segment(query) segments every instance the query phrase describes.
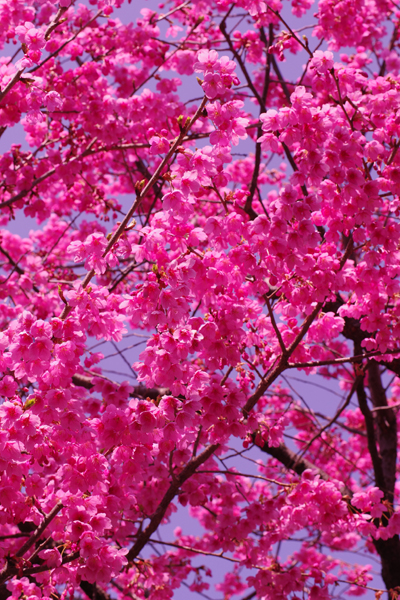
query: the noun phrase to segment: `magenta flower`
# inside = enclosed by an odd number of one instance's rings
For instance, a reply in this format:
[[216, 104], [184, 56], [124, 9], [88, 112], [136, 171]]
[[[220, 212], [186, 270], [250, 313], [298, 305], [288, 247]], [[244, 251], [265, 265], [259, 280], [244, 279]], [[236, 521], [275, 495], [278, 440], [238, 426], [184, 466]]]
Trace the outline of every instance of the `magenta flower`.
[[208, 98], [213, 99], [223, 94], [225, 90], [224, 86], [221, 79], [220, 75], [216, 73], [206, 73], [203, 84], [202, 85], [204, 92]]

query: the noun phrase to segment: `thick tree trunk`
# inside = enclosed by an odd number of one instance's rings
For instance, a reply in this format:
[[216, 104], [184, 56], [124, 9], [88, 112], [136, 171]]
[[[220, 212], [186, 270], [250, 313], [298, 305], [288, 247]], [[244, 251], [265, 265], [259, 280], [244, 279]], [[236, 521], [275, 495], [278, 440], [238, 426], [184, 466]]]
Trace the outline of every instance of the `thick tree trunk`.
[[[394, 490], [396, 479], [397, 441], [397, 420], [394, 411], [388, 407], [385, 390], [383, 386], [379, 364], [374, 360], [369, 360], [367, 364], [360, 364], [359, 368], [366, 368], [368, 376], [368, 388], [372, 409], [370, 407], [364, 383], [361, 379], [356, 389], [359, 405], [365, 421], [368, 441], [368, 445], [374, 472], [375, 485], [383, 492], [385, 501], [392, 506], [394, 497]], [[400, 537], [396, 535], [388, 540], [372, 540], [381, 561], [381, 574], [387, 590], [400, 588]], [[299, 459], [295, 453], [282, 443], [277, 449], [264, 444], [261, 450], [268, 453], [294, 472], [301, 474], [306, 468], [311, 468], [320, 474], [323, 479], [329, 479], [328, 475], [305, 458]], [[354, 342], [354, 355], [359, 357], [363, 352], [361, 341], [368, 335], [360, 329], [359, 321], [346, 317], [343, 335]], [[323, 310], [336, 312], [344, 302], [338, 297], [336, 302], [327, 303]], [[384, 363], [385, 367], [400, 376], [400, 360], [396, 359], [391, 363]], [[343, 495], [349, 495], [348, 491], [341, 490]], [[391, 515], [389, 510], [387, 515], [387, 519]]]
[[395, 534], [395, 536], [386, 540], [374, 540], [374, 545], [381, 559], [381, 575], [387, 590], [390, 590], [400, 586], [400, 543], [399, 536]]

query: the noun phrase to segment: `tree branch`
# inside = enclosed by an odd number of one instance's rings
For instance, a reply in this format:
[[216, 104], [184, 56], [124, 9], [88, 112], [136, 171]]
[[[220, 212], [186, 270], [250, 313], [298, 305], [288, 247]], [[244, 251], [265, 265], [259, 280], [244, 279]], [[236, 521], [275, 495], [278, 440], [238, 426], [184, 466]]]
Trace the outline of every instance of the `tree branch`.
[[385, 482], [383, 474], [381, 458], [379, 456], [377, 449], [375, 434], [373, 415], [369, 409], [363, 381], [360, 378], [356, 390], [359, 406], [364, 418], [367, 432], [368, 448], [373, 467], [375, 480], [376, 485], [385, 493]]
[[[254, 167], [250, 188], [249, 196], [247, 197], [244, 209], [251, 219], [253, 219], [257, 216], [252, 206], [254, 195], [257, 188], [261, 162], [261, 143], [256, 142], [255, 158]], [[260, 35], [266, 50], [267, 62], [265, 72], [262, 96], [262, 101], [265, 107], [269, 88], [270, 80], [271, 59], [272, 55], [268, 52], [273, 40], [273, 27], [270, 23], [269, 30], [269, 40], [267, 40], [263, 27], [260, 28]], [[257, 129], [257, 140], [262, 134], [262, 127], [260, 122]], [[260, 115], [263, 111], [261, 104], [260, 106]]]
[[[160, 387], [158, 388], [148, 388], [140, 385], [134, 387], [133, 392], [129, 395], [134, 398], [140, 397], [141, 398], [149, 398], [155, 400], [160, 396], [165, 395], [169, 393], [169, 389]], [[72, 383], [77, 386], [87, 388], [85, 389], [91, 390], [95, 385], [92, 380], [92, 378], [80, 374], [76, 374], [72, 376]], [[110, 382], [119, 388], [120, 384], [116, 382], [112, 381]], [[108, 378], [107, 381], [110, 381]]]
[[307, 443], [305, 447], [301, 450], [300, 457], [303, 457], [306, 452], [311, 446], [316, 439], [321, 436], [323, 432], [330, 428], [337, 420], [349, 404], [359, 382], [362, 378], [361, 376], [357, 376], [354, 381], [350, 391], [345, 400], [342, 406], [338, 409], [336, 413], [311, 439]]
[[[42, 522], [30, 537], [16, 553], [15, 556], [17, 559], [22, 557], [39, 539], [49, 524], [62, 509], [64, 505], [59, 501], [55, 506], [45, 517]], [[15, 574], [18, 570], [15, 566], [12, 561], [8, 560], [0, 573], [0, 583], [4, 582], [11, 576]]]
[[[103, 259], [121, 236], [130, 222], [134, 213], [147, 193], [151, 189], [171, 157], [178, 148], [186, 134], [198, 118], [200, 117], [207, 102], [207, 97], [204, 97], [200, 105], [191, 119], [188, 117], [185, 125], [181, 128], [181, 132], [160, 164], [155, 171], [151, 178], [144, 187], [142, 191], [137, 193], [136, 199], [132, 204], [129, 210], [121, 223], [110, 239], [106, 248], [103, 254]], [[94, 275], [94, 270], [90, 270], [86, 275], [82, 284], [83, 290], [87, 287]], [[68, 305], [64, 307], [59, 319], [65, 320], [73, 309]]]
[[385, 391], [383, 387], [378, 363], [374, 360], [368, 361], [368, 385], [371, 395], [372, 404], [377, 408], [385, 408], [385, 411], [377, 411], [375, 415], [376, 431], [383, 477], [384, 483], [384, 489], [382, 489], [390, 503], [393, 504], [394, 498], [394, 490], [396, 479], [397, 441], [397, 422], [395, 413], [388, 405]]
[[[0, 209], [9, 206], [25, 197], [31, 191], [38, 185], [56, 172], [56, 168], [53, 168], [34, 180], [30, 188], [22, 190], [19, 193], [5, 201], [0, 203]], [[62, 164], [69, 165], [80, 160], [84, 158], [89, 154], [91, 149], [98, 139], [96, 138], [91, 139], [86, 149], [78, 156], [74, 157], [69, 161]]]
[[277, 325], [273, 311], [268, 297], [267, 294], [264, 294], [264, 299], [266, 303], [269, 315], [271, 322], [279, 343], [282, 352], [284, 355], [287, 351], [287, 350], [284, 344], [281, 333]]
[[[258, 385], [255, 392], [248, 399], [242, 411], [246, 417], [258, 401], [264, 394], [269, 387], [288, 366], [288, 360], [303, 339], [314, 320], [324, 305], [324, 301], [318, 303], [312, 311], [306, 318], [302, 325], [298, 334], [295, 339], [286, 351], [279, 357], [271, 368], [269, 372], [261, 381]], [[345, 250], [340, 261], [339, 271], [342, 269], [353, 249], [353, 241], [350, 236]]]
[[198, 467], [208, 460], [218, 448], [220, 444], [213, 444], [204, 449], [198, 456], [190, 460], [185, 467], [172, 483], [164, 496], [146, 528], [140, 533], [136, 541], [128, 553], [127, 556], [128, 561], [133, 561], [138, 555], [147, 543], [160, 524], [168, 507], [178, 492], [180, 488], [195, 472]]
[[258, 102], [262, 112], [266, 112], [266, 108], [265, 103], [263, 99], [258, 92], [254, 85], [243, 61], [240, 55], [236, 50], [233, 45], [229, 35], [226, 29], [226, 18], [220, 24], [220, 30], [228, 44], [230, 50], [237, 61], [245, 78], [248, 85]]
[[[270, 446], [265, 442], [263, 446], [259, 446], [260, 450], [268, 454], [283, 464], [288, 469], [300, 475], [306, 470], [310, 470], [320, 475], [321, 479], [328, 481], [332, 481], [332, 479], [326, 472], [315, 465], [307, 459], [303, 457], [299, 457], [296, 453], [291, 450], [282, 442], [278, 447], [274, 447]], [[342, 495], [343, 496], [352, 497], [352, 491], [343, 483], [339, 489]]]

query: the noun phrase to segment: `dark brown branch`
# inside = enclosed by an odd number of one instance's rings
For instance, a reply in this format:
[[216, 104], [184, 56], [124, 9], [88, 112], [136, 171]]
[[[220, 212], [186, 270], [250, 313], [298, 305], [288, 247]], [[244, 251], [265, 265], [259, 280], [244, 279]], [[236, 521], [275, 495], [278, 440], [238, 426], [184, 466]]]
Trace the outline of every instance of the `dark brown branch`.
[[[366, 395], [363, 383], [361, 382], [357, 390], [357, 394], [359, 399], [359, 405], [364, 417], [367, 429], [368, 447], [373, 466], [376, 485], [383, 491], [385, 497], [389, 502], [393, 502], [392, 479], [393, 473], [393, 462], [395, 470], [395, 462], [396, 458], [391, 456], [392, 451], [391, 446], [393, 442], [392, 435], [389, 436], [389, 447], [385, 449], [385, 442], [383, 442], [385, 450], [389, 456], [389, 465], [383, 465], [382, 455], [380, 456], [377, 449], [373, 416], [368, 406]], [[396, 535], [386, 540], [382, 539], [377, 540], [373, 540], [374, 545], [381, 558], [382, 569], [381, 571], [382, 577], [388, 590], [392, 589], [400, 585], [400, 543], [399, 536]], [[369, 382], [371, 393], [374, 399], [373, 402], [383, 402], [382, 393], [379, 383], [375, 379], [374, 367], [368, 367]], [[379, 423], [378, 426], [379, 438], [383, 433], [379, 432]], [[395, 449], [397, 450], [397, 435]], [[372, 372], [372, 379], [371, 381], [370, 368]]]
[[[1, 203], [0, 204], [0, 209], [10, 206], [14, 203], [22, 199], [28, 194], [38, 185], [56, 172], [56, 168], [53, 168], [48, 171], [39, 177], [34, 180], [30, 188], [22, 190], [16, 195]], [[78, 161], [86, 157], [97, 140], [97, 138], [93, 138], [90, 142], [85, 150], [78, 156], [73, 158], [69, 161], [63, 164], [68, 165]]]
[[364, 417], [367, 432], [368, 448], [373, 467], [375, 480], [376, 485], [383, 491], [385, 490], [385, 482], [383, 474], [381, 459], [378, 453], [376, 442], [374, 423], [373, 416], [368, 406], [367, 398], [363, 381], [360, 380], [356, 389], [359, 407]]
[[[386, 350], [384, 353], [378, 350], [373, 351], [358, 355], [345, 357], [334, 359], [330, 359], [318, 361], [311, 361], [300, 363], [288, 363], [287, 368], [302, 368], [322, 366], [333, 365], [333, 366], [348, 363], [360, 362], [364, 359], [375, 357], [377, 357], [383, 354], [388, 355], [390, 352], [398, 354], [400, 352], [399, 348], [391, 351]], [[391, 370], [389, 365], [392, 365], [393, 363], [382, 361], [379, 363], [385, 366]]]
[[21, 557], [32, 547], [41, 536], [47, 527], [50, 523], [57, 515], [63, 508], [63, 504], [59, 501], [54, 507], [45, 517], [42, 522], [30, 537], [21, 548], [17, 551], [16, 556]]
[[94, 21], [100, 16], [102, 15], [102, 9], [100, 9], [94, 16], [90, 18], [90, 20], [85, 23], [76, 33], [67, 40], [56, 50], [51, 53], [40, 63], [36, 66], [29, 70], [29, 73], [32, 73], [39, 69], [50, 60], [54, 57], [58, 55], [67, 45], [76, 39], [78, 35]]
[[394, 489], [396, 478], [397, 442], [397, 425], [396, 416], [393, 410], [388, 407], [388, 405], [385, 391], [383, 387], [378, 363], [374, 360], [368, 361], [368, 386], [370, 391], [372, 403], [375, 408], [380, 408], [385, 407], [386, 411], [378, 411], [375, 413], [376, 435], [378, 443], [384, 483], [384, 489], [382, 488], [388, 501], [393, 505], [394, 495]]
[[86, 581], [81, 581], [80, 586], [83, 591], [87, 596], [93, 600], [110, 600], [110, 596], [103, 591], [97, 584], [90, 583]]
[[[15, 558], [22, 558], [27, 551], [38, 541], [47, 527], [50, 523], [63, 508], [62, 502], [58, 502], [52, 510], [46, 515], [41, 523], [30, 537], [16, 553]], [[0, 573], [0, 583], [4, 582], [11, 576], [15, 574], [18, 571], [12, 561], [8, 560]]]
[[[257, 215], [252, 207], [253, 198], [257, 188], [261, 162], [261, 144], [256, 141], [255, 159], [253, 173], [250, 187], [249, 196], [247, 197], [244, 209], [251, 219], [255, 219]], [[270, 78], [271, 60], [272, 56], [269, 52], [269, 49], [273, 41], [273, 25], [270, 23], [269, 30], [269, 40], [267, 40], [263, 27], [260, 28], [260, 35], [266, 50], [267, 62], [265, 72], [262, 96], [262, 101], [265, 107], [269, 88]], [[257, 140], [262, 134], [262, 127], [260, 122], [257, 129]], [[261, 104], [260, 106], [260, 115], [263, 111]]]
[[247, 595], [240, 600], [252, 600], [257, 594], [257, 592], [255, 591], [253, 592], [252, 592]]
[[[163, 182], [159, 183], [155, 182], [154, 186], [154, 198], [152, 203], [148, 211], [145, 221], [144, 225], [145, 227], [148, 223], [154, 207], [157, 201], [161, 197], [163, 189]], [[138, 169], [142, 174], [145, 178], [149, 179], [151, 178], [151, 174], [145, 164], [141, 158], [136, 161], [136, 165]], [[170, 168], [167, 166], [167, 171]]]
[[[385, 498], [392, 502], [393, 470], [395, 466], [395, 458], [393, 454], [393, 442], [397, 450], [397, 434], [395, 439], [394, 431], [396, 427], [393, 409], [387, 408], [387, 403], [381, 381], [377, 380], [376, 370], [379, 366], [368, 366], [369, 384], [373, 403], [379, 405], [374, 408], [385, 408], [385, 410], [378, 410], [377, 413], [385, 413], [389, 410], [391, 414], [389, 421], [383, 426], [389, 428], [390, 434], [388, 441], [383, 441], [383, 446], [388, 454], [389, 464], [383, 465], [382, 456], [378, 453], [376, 437], [384, 434], [379, 431], [379, 424], [376, 413], [375, 419], [369, 407], [363, 381], [359, 382], [356, 390], [360, 409], [364, 417], [367, 433], [368, 448], [374, 472], [375, 484], [383, 491]], [[396, 535], [386, 540], [381, 539], [372, 541], [381, 559], [382, 568], [381, 573], [387, 589], [392, 589], [400, 585], [400, 537]], [[369, 332], [361, 330], [359, 319], [344, 317], [345, 324], [342, 335], [354, 342], [354, 352], [356, 360], [361, 365], [363, 359], [361, 343], [363, 339], [370, 336]], [[337, 295], [336, 301], [325, 303], [324, 312], [332, 311], [336, 313], [344, 303], [341, 297]], [[400, 377], [400, 359], [396, 358], [391, 361], [381, 361], [383, 365]], [[375, 423], [377, 423], [377, 436], [375, 432]], [[368, 361], [372, 364], [376, 361]], [[385, 448], [385, 443], [389, 445]]]
[[116, 288], [131, 272], [135, 270], [135, 268], [139, 265], [135, 262], [132, 263], [134, 264], [130, 264], [120, 275], [119, 278], [115, 280], [112, 284], [109, 289], [109, 293], [112, 293]]
[[[399, 536], [395, 535], [387, 540], [373, 540], [373, 543], [381, 559], [381, 575], [387, 589], [390, 590], [400, 586], [400, 563], [399, 559], [400, 555], [400, 543]], [[390, 596], [391, 598], [395, 598], [397, 596]]]
[[289, 106], [291, 105], [291, 101], [290, 97], [291, 95], [287, 86], [287, 84], [282, 75], [276, 60], [275, 56], [271, 53], [271, 63], [279, 82], [281, 86]]
[[[9, 262], [13, 267], [14, 271], [15, 271], [20, 275], [24, 275], [25, 273], [24, 269], [23, 269], [14, 261], [10, 255], [5, 249], [0, 246], [0, 252], [7, 258]], [[39, 293], [39, 290], [36, 285], [32, 285], [32, 289], [37, 293]]]
[[255, 87], [252, 81], [244, 63], [240, 55], [234, 47], [230, 37], [226, 29], [226, 18], [220, 24], [220, 30], [227, 42], [230, 50], [237, 61], [245, 78], [248, 85], [258, 102], [262, 112], [266, 112], [266, 108], [265, 103]]
[[[281, 463], [288, 469], [300, 475], [307, 469], [312, 471], [318, 473], [321, 478], [326, 481], [331, 481], [332, 479], [327, 473], [312, 463], [304, 457], [300, 457], [283, 443], [280, 444], [279, 447], [272, 447], [265, 443], [260, 448], [263, 452], [267, 453]], [[351, 498], [352, 494], [351, 490], [344, 484], [340, 488], [341, 495]]]
[[[395, 374], [399, 377], [400, 377], [400, 358], [395, 358], [391, 361], [380, 361], [380, 364]], [[385, 353], [388, 354], [388, 352]]]
[[20, 79], [25, 69], [21, 69], [16, 72], [14, 76], [7, 85], [4, 89], [4, 90], [0, 91], [0, 103], [3, 99], [14, 86]]
[[[372, 540], [375, 547], [381, 559], [382, 568], [381, 572], [383, 580], [388, 590], [395, 588], [400, 585], [400, 566], [399, 562], [400, 552], [400, 543], [399, 536], [395, 535], [387, 540]], [[300, 475], [307, 469], [309, 469], [319, 474], [321, 478], [326, 481], [332, 480], [327, 473], [303, 457], [301, 459], [282, 442], [278, 448], [269, 447], [266, 443], [260, 449], [268, 454], [277, 460], [290, 470]], [[344, 484], [339, 488], [342, 495], [347, 502], [351, 502], [352, 493], [350, 489]]]
[[[285, 142], [281, 141], [281, 144], [284, 150], [286, 157], [292, 168], [295, 173], [299, 170], [295, 162], [290, 150], [286, 144]], [[308, 192], [306, 187], [304, 183], [300, 186], [304, 196], [308, 196]]]
[[[134, 387], [132, 392], [129, 396], [136, 398], [149, 398], [155, 400], [160, 396], [166, 395], [169, 391], [168, 388], [147, 388], [143, 386], [139, 385]], [[92, 382], [92, 378], [84, 375], [78, 374], [72, 375], [72, 381], [74, 385], [85, 388], [90, 390], [94, 387], [94, 383]], [[119, 383], [111, 381], [115, 386], [119, 387]]]
[[[248, 399], [242, 411], [245, 417], [246, 417], [270, 386], [280, 375], [287, 367], [289, 358], [301, 342], [305, 336], [314, 320], [324, 305], [324, 302], [320, 302], [315, 307], [312, 312], [308, 315], [300, 329], [300, 331], [293, 342], [281, 356], [276, 361], [271, 368], [258, 385], [255, 392]], [[353, 241], [351, 237], [348, 241], [346, 248], [340, 261], [339, 271], [342, 269], [353, 249]]]
[[258, 385], [255, 392], [247, 401], [243, 409], [244, 416], [247, 416], [254, 407], [258, 401], [264, 394], [270, 386], [280, 375], [287, 367], [289, 358], [294, 351], [303, 339], [318, 313], [319, 313], [324, 303], [320, 302], [316, 306], [310, 315], [306, 318], [300, 331], [296, 338], [289, 348], [282, 354], [276, 364], [272, 367], [270, 371], [261, 381]]
[[[145, 148], [149, 147], [149, 144], [145, 144], [137, 143], [117, 145], [92, 149], [94, 144], [98, 138], [94, 138], [83, 153], [76, 157], [74, 157], [70, 160], [64, 163], [64, 165], [68, 165], [81, 159], [103, 152], [109, 152], [115, 150], [120, 150], [140, 148]], [[0, 209], [11, 205], [25, 197], [28, 194], [38, 185], [43, 181], [55, 173], [57, 169], [53, 168], [34, 180], [30, 188], [22, 190], [19, 193], [0, 204]], [[184, 137], [182, 141], [185, 141], [190, 138]], [[209, 136], [208, 132], [204, 137]]]
[[[44, 564], [39, 566], [27, 568], [23, 570], [23, 574], [24, 576], [49, 571], [49, 569], [48, 565]], [[69, 563], [72, 562], [78, 558], [79, 558], [80, 554], [79, 550], [67, 555], [65, 555], [61, 564], [61, 566]]]
[[204, 449], [197, 457], [191, 459], [180, 473], [171, 484], [152, 517], [151, 516], [150, 522], [144, 530], [139, 535], [136, 541], [128, 553], [127, 556], [128, 561], [133, 561], [145, 546], [154, 532], [156, 531], [162, 520], [168, 507], [178, 492], [180, 488], [195, 472], [198, 467], [207, 461], [218, 448], [219, 444], [213, 444]]
[[[196, 121], [200, 118], [207, 103], [207, 98], [205, 95], [202, 101], [192, 118], [188, 117], [184, 125], [182, 125], [180, 134], [175, 140], [170, 149], [155, 171], [151, 178], [141, 191], [137, 191], [137, 195], [135, 200], [128, 211], [123, 220], [111, 237], [103, 254], [103, 258], [107, 255], [114, 245], [119, 239], [126, 229], [132, 218], [135, 212], [148, 192], [153, 186], [158, 179], [171, 157], [177, 150], [183, 139]], [[82, 288], [86, 289], [95, 274], [92, 268], [86, 275], [82, 283]], [[65, 320], [73, 308], [67, 304], [64, 308], [60, 316], [61, 320]]]
[[360, 380], [362, 380], [362, 376], [357, 376], [354, 381], [350, 391], [347, 396], [344, 403], [339, 408], [333, 417], [309, 440], [301, 452], [300, 457], [304, 456], [304, 455], [311, 446], [313, 442], [321, 436], [323, 432], [330, 428], [337, 420], [349, 404]]
[[[390, 42], [388, 48], [389, 51], [393, 50], [394, 47], [397, 40], [398, 32], [398, 25], [395, 25], [392, 34]], [[385, 75], [386, 67], [386, 60], [383, 60], [381, 67], [380, 66], [379, 76], [383, 77]]]
[[13, 267], [16, 272], [20, 275], [24, 275], [25, 271], [14, 261], [10, 255], [5, 249], [0, 246], [0, 252], [6, 257], [9, 262]]
[[[358, 362], [363, 358], [367, 358], [383, 354], [379, 350], [366, 353], [362, 356], [361, 351], [361, 342], [366, 338], [371, 337], [371, 332], [361, 330], [360, 320], [349, 317], [344, 317], [344, 328], [341, 334], [346, 338], [352, 340], [360, 350], [360, 353], [357, 352], [355, 356], [349, 358], [349, 360], [341, 359], [336, 359], [338, 363], [341, 362]], [[379, 364], [385, 367], [393, 373], [400, 377], [400, 358], [393, 358], [393, 361], [385, 360], [379, 361]], [[336, 301], [324, 303], [323, 312], [333, 312], [337, 314], [340, 307], [346, 304], [338, 294]], [[385, 354], [395, 354], [399, 353], [399, 350], [394, 349], [386, 351]], [[304, 363], [298, 366], [311, 366], [313, 365]]]
[[45, 40], [49, 40], [51, 33], [64, 21], [60, 21], [63, 15], [68, 9], [67, 7], [60, 7], [51, 23], [50, 24], [45, 33]]
[[279, 12], [280, 11], [275, 11], [271, 6], [267, 4], [267, 9], [271, 11], [283, 24], [287, 29], [290, 34], [303, 48], [309, 55], [312, 59], [313, 55], [308, 46], [308, 42], [304, 43], [301, 40], [291, 28], [288, 24], [283, 18]]
[[267, 295], [268, 294], [264, 294], [264, 299], [266, 303], [269, 315], [271, 322], [279, 343], [282, 352], [284, 355], [287, 351], [287, 350], [284, 344], [281, 333], [277, 325], [270, 301]]
[[8, 590], [5, 584], [1, 584], [0, 587], [0, 600], [7, 600], [11, 595], [12, 597], [12, 592]]

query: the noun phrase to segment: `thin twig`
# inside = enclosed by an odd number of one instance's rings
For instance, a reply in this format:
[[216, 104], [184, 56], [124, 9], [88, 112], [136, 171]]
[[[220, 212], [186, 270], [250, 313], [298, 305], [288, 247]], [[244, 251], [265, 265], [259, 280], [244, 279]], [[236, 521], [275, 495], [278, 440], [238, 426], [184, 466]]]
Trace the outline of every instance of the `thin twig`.
[[345, 400], [343, 404], [337, 411], [335, 415], [329, 420], [327, 424], [322, 427], [307, 443], [304, 447], [299, 454], [300, 458], [304, 456], [307, 451], [311, 446], [315, 440], [319, 438], [322, 434], [334, 424], [349, 404], [358, 385], [360, 380], [362, 379], [363, 375], [359, 375], [361, 376], [356, 377], [354, 381], [350, 391]]
[[234, 476], [253, 478], [263, 480], [276, 485], [284, 487], [292, 487], [291, 483], [289, 484], [281, 482], [277, 480], [258, 475], [251, 474], [247, 474], [234, 471], [206, 470], [199, 470], [198, 473], [216, 474], [220, 474]]
[[25, 69], [24, 68], [17, 71], [17, 72], [4, 89], [3, 91], [0, 91], [0, 103], [3, 99], [19, 80]]
[[28, 71], [29, 74], [34, 72], [41, 68], [45, 64], [52, 58], [58, 55], [60, 51], [61, 51], [70, 43], [75, 40], [78, 35], [95, 20], [102, 14], [102, 9], [101, 9], [88, 21], [72, 36], [67, 40], [56, 50], [51, 53], [39, 64]]
[[271, 6], [267, 4], [267, 8], [284, 24], [290, 34], [303, 48], [309, 55], [312, 59], [313, 55], [313, 54], [310, 49], [309, 50], [308, 44], [303, 43], [298, 37], [288, 24], [283, 18], [279, 12], [274, 10]]
[[[324, 306], [325, 300], [318, 303], [303, 323], [298, 334], [293, 342], [287, 349], [286, 353], [282, 354], [280, 358], [275, 358], [274, 364], [269, 370], [267, 374], [262, 378], [255, 391], [248, 399], [242, 410], [244, 416], [247, 417], [250, 412], [259, 400], [265, 393], [270, 386], [281, 374], [288, 366], [288, 360], [294, 351], [301, 342], [308, 331], [315, 318]], [[339, 264], [339, 271], [342, 269], [351, 253], [353, 248], [353, 241], [351, 236]]]
[[[178, 148], [186, 134], [195, 122], [201, 115], [207, 102], [207, 97], [204, 97], [200, 105], [192, 118], [187, 120], [186, 124], [182, 127], [182, 131], [175, 141], [165, 157], [155, 171], [151, 178], [144, 187], [142, 191], [137, 193], [137, 196], [121, 223], [110, 239], [106, 248], [103, 254], [103, 258], [108, 254], [111, 249], [119, 239], [130, 222], [133, 215], [150, 189], [151, 189], [171, 157]], [[82, 289], [86, 288], [95, 274], [94, 270], [90, 270], [82, 283]], [[71, 311], [71, 307], [69, 305], [64, 308], [60, 318], [64, 321]]]
[[[231, 39], [226, 29], [226, 19], [227, 15], [221, 23], [219, 27], [228, 44], [230, 50], [237, 61], [240, 67], [248, 85], [258, 102], [262, 112], [266, 111], [265, 103], [260, 95], [254, 85], [243, 61], [240, 55], [234, 47]], [[233, 4], [231, 8], [233, 8]]]
[[187, 0], [187, 1], [176, 7], [172, 9], [167, 13], [165, 14], [161, 14], [157, 20], [155, 21], [158, 22], [168, 18], [169, 16], [182, 9], [189, 5], [191, 0]]
[[[30, 188], [22, 190], [19, 193], [5, 201], [0, 204], [0, 209], [9, 206], [25, 197], [29, 193], [38, 185], [56, 172], [56, 167], [54, 167], [48, 171], [41, 176], [34, 180]], [[80, 160], [84, 158], [89, 154], [91, 149], [96, 142], [98, 137], [94, 137], [89, 143], [86, 149], [78, 156], [74, 157], [69, 161], [63, 164], [65, 165], [69, 165]]]
[[287, 350], [283, 341], [281, 333], [277, 325], [274, 314], [271, 307], [270, 301], [267, 295], [265, 294], [263, 295], [264, 299], [266, 303], [271, 322], [272, 325], [276, 335], [283, 354], [287, 354]]
[[224, 555], [223, 552], [219, 553], [214, 553], [193, 548], [179, 544], [172, 543], [153, 539], [149, 539], [150, 542], [172, 547], [186, 551], [192, 552], [197, 554], [201, 554], [207, 556], [211, 556], [220, 558], [236, 563], [241, 563], [241, 560], [231, 558]]

